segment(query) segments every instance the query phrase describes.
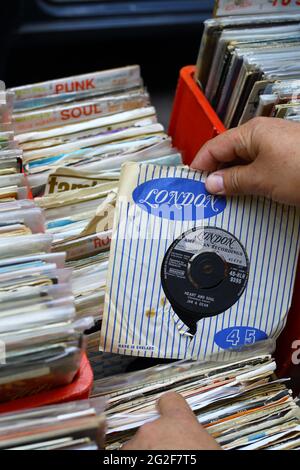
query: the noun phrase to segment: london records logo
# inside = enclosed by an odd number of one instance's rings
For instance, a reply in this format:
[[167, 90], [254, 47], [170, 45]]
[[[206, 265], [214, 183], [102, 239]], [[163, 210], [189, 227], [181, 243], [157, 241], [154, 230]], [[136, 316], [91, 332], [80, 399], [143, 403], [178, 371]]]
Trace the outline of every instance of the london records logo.
[[226, 200], [224, 197], [212, 195], [208, 193], [203, 182], [193, 180], [186, 178], [180, 178], [163, 178], [147, 181], [136, 187], [132, 195], [134, 202], [143, 210], [150, 214], [164, 219], [184, 221], [206, 219], [217, 216], [225, 210], [226, 206]]

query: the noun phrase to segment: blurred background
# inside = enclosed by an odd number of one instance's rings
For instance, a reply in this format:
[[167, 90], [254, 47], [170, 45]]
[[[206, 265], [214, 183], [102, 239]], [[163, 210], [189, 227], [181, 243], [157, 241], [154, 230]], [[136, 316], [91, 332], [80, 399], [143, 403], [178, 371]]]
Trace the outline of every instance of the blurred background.
[[1, 57], [0, 62], [0, 78], [4, 80], [8, 87], [109, 68], [133, 64], [140, 64], [145, 82], [151, 94], [153, 103], [157, 108], [161, 122], [167, 126], [179, 71], [182, 66], [195, 63], [201, 39], [203, 21], [212, 16], [214, 0], [138, 0], [134, 1], [118, 0], [4, 0], [1, 5], [0, 28]]

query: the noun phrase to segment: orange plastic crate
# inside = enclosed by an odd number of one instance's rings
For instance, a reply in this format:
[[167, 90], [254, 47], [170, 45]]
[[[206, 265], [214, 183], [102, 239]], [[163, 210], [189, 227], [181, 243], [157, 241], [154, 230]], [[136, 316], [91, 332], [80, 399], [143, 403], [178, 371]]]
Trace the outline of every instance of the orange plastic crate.
[[[206, 142], [221, 133], [227, 130], [218, 117], [208, 101], [193, 78], [195, 70], [195, 66], [186, 66], [181, 70], [172, 113], [169, 130], [169, 135], [173, 138], [173, 143], [183, 154], [184, 163], [190, 164], [198, 151]], [[295, 352], [295, 341], [299, 340], [299, 344], [298, 349], [300, 349], [300, 262], [299, 262], [294, 291], [294, 295], [286, 326], [277, 342], [276, 358], [278, 367], [277, 373], [280, 377], [285, 376], [290, 376], [293, 380], [293, 387], [296, 392], [300, 393], [300, 367], [294, 363], [292, 356]], [[300, 351], [298, 357], [300, 361]]]

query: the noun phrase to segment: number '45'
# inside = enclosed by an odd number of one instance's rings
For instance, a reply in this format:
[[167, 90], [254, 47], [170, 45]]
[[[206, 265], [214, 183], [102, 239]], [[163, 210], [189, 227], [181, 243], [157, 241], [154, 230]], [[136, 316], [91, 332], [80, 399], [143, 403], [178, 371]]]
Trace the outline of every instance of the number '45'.
[[241, 344], [253, 344], [255, 343], [256, 335], [256, 331], [253, 329], [246, 329], [244, 338], [241, 338], [240, 330], [238, 329], [233, 329], [228, 335], [226, 339], [226, 342], [231, 344], [231, 345], [235, 347]]

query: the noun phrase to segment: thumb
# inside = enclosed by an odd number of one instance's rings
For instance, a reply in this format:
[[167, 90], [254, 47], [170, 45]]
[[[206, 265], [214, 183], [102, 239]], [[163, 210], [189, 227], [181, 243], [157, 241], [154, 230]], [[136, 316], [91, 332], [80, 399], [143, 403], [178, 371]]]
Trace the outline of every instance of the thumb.
[[159, 412], [162, 417], [168, 417], [172, 418], [177, 417], [191, 417], [195, 418], [195, 416], [185, 399], [179, 394], [174, 392], [168, 392], [161, 396], [162, 397], [158, 400], [157, 407]]
[[253, 163], [252, 164], [246, 165], [235, 166], [215, 172], [209, 175], [206, 181], [206, 187], [207, 191], [213, 194], [230, 196], [237, 195], [264, 195], [260, 193], [258, 182], [258, 176]]

